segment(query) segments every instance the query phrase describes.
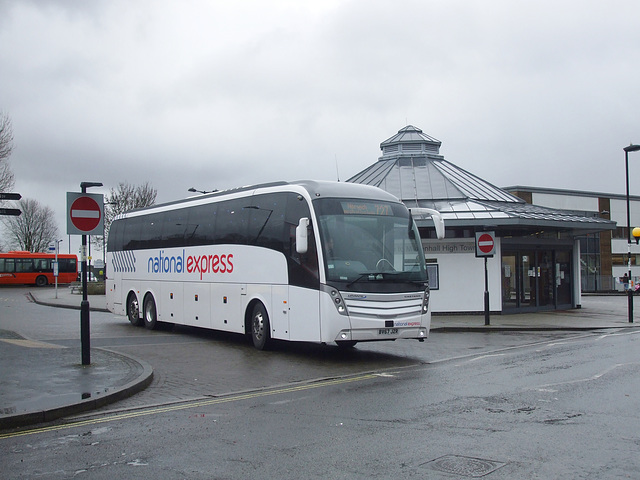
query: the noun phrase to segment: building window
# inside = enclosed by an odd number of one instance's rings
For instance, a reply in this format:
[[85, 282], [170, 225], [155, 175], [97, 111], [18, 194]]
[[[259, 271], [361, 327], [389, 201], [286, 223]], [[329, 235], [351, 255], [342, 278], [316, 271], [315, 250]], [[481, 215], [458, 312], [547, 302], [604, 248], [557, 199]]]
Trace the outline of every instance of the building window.
[[[429, 280], [429, 284], [430, 290], [439, 290], [439, 267], [437, 263], [431, 263], [427, 263], [426, 268], [427, 266], [427, 272]], [[426, 260], [429, 262], [430, 260]], [[436, 260], [431, 260], [432, 261]]]
[[603, 289], [605, 281], [602, 277], [601, 272], [600, 243], [600, 234], [590, 234], [579, 238], [581, 255], [580, 261], [581, 263], [581, 290], [584, 292], [595, 292]]

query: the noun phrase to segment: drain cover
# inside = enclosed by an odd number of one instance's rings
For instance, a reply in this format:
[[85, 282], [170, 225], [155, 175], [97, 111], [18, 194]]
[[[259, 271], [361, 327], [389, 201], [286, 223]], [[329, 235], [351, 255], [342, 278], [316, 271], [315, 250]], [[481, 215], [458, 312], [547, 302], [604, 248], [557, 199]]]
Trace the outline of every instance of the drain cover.
[[481, 477], [487, 475], [492, 472], [505, 465], [505, 463], [477, 458], [454, 455], [447, 455], [423, 464], [423, 465], [442, 472], [469, 477]]

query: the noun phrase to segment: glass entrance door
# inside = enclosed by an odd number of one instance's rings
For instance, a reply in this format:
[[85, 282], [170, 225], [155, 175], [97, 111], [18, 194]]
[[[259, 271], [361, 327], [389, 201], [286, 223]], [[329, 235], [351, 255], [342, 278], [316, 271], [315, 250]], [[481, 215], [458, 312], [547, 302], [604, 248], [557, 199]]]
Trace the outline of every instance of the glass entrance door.
[[557, 306], [569, 307], [573, 304], [572, 299], [572, 286], [571, 263], [571, 251], [556, 251], [556, 260], [555, 264], [556, 270], [556, 280], [557, 302]]
[[536, 272], [535, 251], [523, 251], [518, 254], [521, 267], [520, 270], [521, 283], [520, 281], [519, 301], [518, 308], [525, 308], [535, 307], [537, 295], [536, 284], [537, 270]]
[[542, 309], [547, 308], [553, 308], [555, 305], [555, 280], [553, 258], [553, 251], [543, 250], [545, 251], [538, 251], [536, 258], [537, 275], [536, 279], [537, 303], [535, 306]]
[[566, 307], [572, 305], [571, 264], [571, 251], [523, 249], [511, 250], [504, 248], [502, 259], [502, 308], [504, 312], [531, 311], [557, 308], [561, 306]]
[[502, 256], [502, 309], [513, 309], [517, 308], [518, 302], [518, 287], [519, 283], [518, 278], [517, 256], [514, 254], [506, 254]]

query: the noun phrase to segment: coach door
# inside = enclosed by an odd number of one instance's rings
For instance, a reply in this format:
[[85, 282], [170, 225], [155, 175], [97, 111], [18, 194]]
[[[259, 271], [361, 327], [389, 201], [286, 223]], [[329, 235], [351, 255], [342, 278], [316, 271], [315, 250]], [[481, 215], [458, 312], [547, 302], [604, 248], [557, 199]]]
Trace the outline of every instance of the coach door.
[[271, 316], [272, 337], [275, 338], [289, 340], [290, 338], [290, 319], [288, 285], [273, 285], [271, 288], [271, 297], [272, 301]]

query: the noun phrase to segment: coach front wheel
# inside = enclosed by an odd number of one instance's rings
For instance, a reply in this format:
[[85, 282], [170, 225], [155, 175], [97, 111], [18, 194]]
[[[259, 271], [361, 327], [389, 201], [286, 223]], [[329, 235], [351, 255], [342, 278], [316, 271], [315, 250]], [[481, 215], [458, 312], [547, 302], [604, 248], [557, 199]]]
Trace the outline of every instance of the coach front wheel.
[[46, 277], [42, 275], [41, 275], [36, 278], [36, 286], [41, 287], [46, 286], [48, 283], [48, 281]]
[[127, 315], [129, 320], [132, 325], [137, 326], [141, 326], [143, 322], [140, 317], [139, 304], [137, 297], [134, 293], [130, 293], [127, 300]]
[[144, 324], [147, 329], [152, 330], [157, 327], [157, 316], [156, 305], [153, 296], [150, 294], [145, 297], [144, 304]]
[[251, 319], [251, 334], [254, 347], [260, 350], [264, 350], [268, 348], [270, 341], [270, 324], [267, 312], [263, 304], [259, 303], [254, 307]]

